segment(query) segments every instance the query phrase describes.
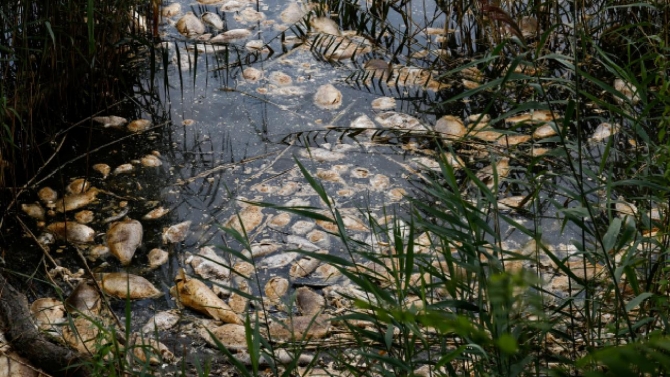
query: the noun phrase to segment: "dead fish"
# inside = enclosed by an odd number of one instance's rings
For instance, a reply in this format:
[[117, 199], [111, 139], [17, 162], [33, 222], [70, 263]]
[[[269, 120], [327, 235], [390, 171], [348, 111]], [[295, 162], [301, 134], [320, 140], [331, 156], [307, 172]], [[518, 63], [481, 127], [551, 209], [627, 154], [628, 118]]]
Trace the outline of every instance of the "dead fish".
[[87, 210], [83, 210], [78, 212], [75, 214], [75, 220], [80, 223], [83, 224], [87, 224], [93, 221], [95, 217], [95, 215], [93, 211]]
[[95, 231], [91, 228], [85, 225], [72, 221], [66, 222], [58, 222], [51, 224], [46, 228], [48, 232], [52, 233], [56, 238], [63, 240], [67, 242], [83, 244], [84, 243], [89, 243], [93, 242], [95, 235]]
[[101, 164], [96, 164], [92, 166], [92, 169], [98, 172], [105, 178], [108, 176], [111, 171], [111, 167], [109, 165], [100, 163]]
[[636, 216], [638, 212], [638, 210], [636, 206], [632, 203], [625, 201], [623, 197], [620, 196], [617, 200], [615, 204], [615, 208], [617, 212], [621, 215], [626, 216]]
[[371, 106], [373, 110], [379, 111], [386, 110], [392, 110], [396, 108], [396, 101], [394, 98], [390, 97], [379, 97], [371, 102]]
[[216, 253], [212, 247], [206, 246], [201, 248], [197, 254], [187, 259], [186, 262], [190, 264], [193, 268], [195, 273], [202, 277], [204, 279], [209, 279], [213, 278], [220, 279], [226, 279], [230, 277], [230, 272], [229, 263], [219, 256]]
[[553, 113], [549, 110], [535, 110], [532, 112], [524, 113], [505, 119], [505, 122], [515, 124], [524, 122], [534, 124], [532, 123], [550, 122], [559, 119], [558, 115]]
[[534, 139], [538, 140], [541, 139], [550, 137], [558, 135], [557, 128], [558, 126], [552, 122], [540, 125], [542, 126], [536, 128], [532, 135]]
[[238, 233], [243, 233], [243, 228], [247, 234], [251, 232], [258, 226], [262, 223], [263, 215], [261, 207], [251, 205], [247, 207], [242, 209], [239, 213], [231, 216], [225, 224], [224, 222], [224, 227], [229, 228], [235, 229]]
[[[637, 90], [631, 83], [619, 78], [614, 80], [614, 89], [624, 96], [632, 105], [636, 105], [640, 101], [640, 97]], [[615, 101], [621, 104], [625, 102], [621, 97], [615, 95], [614, 97]]]
[[242, 73], [242, 77], [246, 80], [251, 82], [255, 82], [259, 80], [263, 77], [263, 71], [260, 70], [253, 67], [248, 67], [244, 69]]
[[95, 200], [99, 191], [95, 187], [91, 187], [88, 191], [80, 194], [75, 194], [67, 195], [61, 199], [57, 200], [55, 208], [57, 212], [63, 213], [82, 208], [86, 206]]
[[588, 138], [589, 142], [600, 142], [614, 135], [620, 131], [621, 127], [619, 124], [612, 124], [604, 122], [598, 125], [589, 139]]
[[160, 218], [167, 214], [170, 210], [161, 206], [152, 210], [146, 214], [141, 218], [144, 220], [155, 220]]
[[251, 252], [246, 254], [249, 258], [256, 258], [268, 255], [278, 250], [282, 246], [270, 239], [267, 240], [262, 240], [259, 242], [251, 244]]
[[245, 23], [255, 23], [260, 22], [266, 19], [266, 17], [264, 13], [251, 8], [252, 7], [248, 7], [239, 12], [239, 15], [234, 18], [238, 21]]
[[247, 29], [231, 29], [214, 37], [209, 40], [209, 43], [214, 44], [222, 44], [229, 43], [236, 40], [245, 39], [251, 36], [252, 32]]
[[330, 316], [322, 314], [315, 317], [309, 316], [295, 316], [290, 319], [277, 320], [273, 320], [269, 327], [269, 337], [272, 341], [283, 340], [295, 340], [318, 339], [324, 338], [329, 332], [331, 327]]
[[107, 294], [114, 297], [122, 299], [142, 299], [158, 297], [162, 295], [162, 292], [155, 287], [152, 283], [143, 277], [127, 273], [104, 273], [100, 275], [100, 284], [103, 291]]
[[501, 209], [517, 209], [522, 207], [522, 204], [528, 203], [529, 201], [526, 196], [513, 196], [498, 200], [498, 207]]
[[331, 110], [336, 109], [340, 107], [342, 103], [342, 95], [340, 91], [331, 84], [326, 84], [321, 86], [320, 86], [314, 96], [314, 102], [317, 107], [324, 109]]
[[117, 116], [100, 116], [90, 119], [93, 121], [102, 124], [104, 128], [115, 128], [119, 129], [123, 127], [127, 123], [127, 119]]
[[313, 272], [320, 264], [320, 260], [312, 257], [303, 257], [292, 265], [289, 271], [289, 276], [294, 277], [305, 277]]
[[307, 287], [301, 287], [296, 290], [296, 305], [298, 309], [302, 315], [311, 317], [321, 312], [325, 307], [325, 300], [323, 296], [317, 293], [313, 290]]
[[132, 172], [134, 169], [133, 165], [129, 163], [125, 163], [127, 164], [122, 164], [116, 167], [112, 173], [113, 175], [126, 174]]
[[175, 16], [181, 13], [181, 4], [179, 3], [171, 3], [171, 4], [161, 7], [161, 14], [162, 16], [167, 18]]
[[[490, 189], [492, 189], [495, 181], [494, 180], [495, 175], [497, 175], [498, 183], [509, 174], [510, 170], [509, 163], [510, 159], [507, 157], [505, 157], [500, 159], [497, 163], [490, 165], [481, 169], [476, 173], [476, 177]], [[494, 168], [496, 173], [494, 176]]]
[[65, 308], [62, 302], [56, 298], [47, 297], [43, 298], [36, 299], [31, 305], [30, 308], [31, 313], [40, 329], [48, 331], [54, 329], [54, 326], [65, 322]]
[[72, 321], [69, 325], [64, 327], [62, 335], [67, 344], [82, 354], [96, 354], [98, 347], [104, 342], [101, 342], [101, 337], [102, 333], [100, 325], [96, 319], [85, 316], [78, 316], [72, 320]]
[[451, 115], [446, 115], [438, 119], [434, 127], [435, 132], [444, 135], [445, 140], [459, 140], [465, 135], [467, 131], [461, 119]]
[[135, 133], [139, 132], [144, 131], [148, 129], [152, 126], [152, 122], [150, 120], [142, 119], [136, 119], [138, 120], [134, 120], [127, 125], [127, 131]]
[[315, 270], [311, 276], [318, 279], [331, 283], [339, 279], [342, 275], [339, 269], [334, 266], [330, 264], [323, 264], [318, 266]]
[[110, 252], [125, 266], [130, 263], [137, 248], [141, 245], [143, 236], [143, 227], [139, 221], [130, 219], [125, 219], [125, 220], [113, 223], [107, 232], [107, 243], [110, 249]]
[[318, 246], [323, 249], [329, 249], [330, 245], [330, 236], [326, 233], [320, 230], [315, 230], [310, 231], [306, 236], [306, 239], [310, 242]]
[[95, 245], [89, 249], [87, 257], [89, 260], [94, 261], [105, 258], [110, 254], [110, 251], [108, 247], [104, 245]]
[[65, 307], [70, 314], [80, 313], [86, 316], [93, 316], [99, 313], [101, 305], [101, 298], [99, 293], [93, 282], [85, 281], [81, 281], [75, 288], [65, 301]]
[[220, 8], [222, 12], [238, 12], [245, 8], [246, 7], [248, 3], [246, 2], [242, 2], [235, 0], [225, 0], [223, 4]]
[[90, 182], [87, 179], [83, 178], [73, 180], [67, 187], [66, 185], [66, 191], [70, 194], [80, 194], [85, 192], [89, 190], [90, 186]]
[[233, 276], [237, 281], [250, 278], [253, 273], [255, 272], [255, 268], [253, 264], [242, 261], [238, 261], [233, 266], [233, 271], [236, 273]]
[[124, 218], [129, 212], [131, 208], [126, 206], [122, 208], [119, 212], [112, 215], [104, 219], [103, 219], [102, 223], [105, 224], [120, 220]]
[[320, 148], [312, 148], [308, 149], [302, 149], [299, 153], [302, 157], [309, 158], [313, 159], [318, 162], [331, 162], [339, 160], [344, 158], [345, 156], [344, 154], [336, 151], [331, 151], [326, 149]]
[[288, 244], [295, 245], [294, 247], [301, 250], [310, 251], [315, 251], [320, 249], [318, 246], [310, 242], [306, 239], [302, 237], [294, 235], [289, 235], [286, 237], [286, 241]]
[[192, 222], [189, 220], [176, 224], [164, 229], [162, 235], [162, 239], [164, 244], [181, 242], [185, 240], [188, 234], [190, 226]]
[[384, 127], [389, 129], [409, 131], [425, 131], [426, 127], [416, 118], [408, 114], [400, 113], [390, 111], [379, 114], [375, 119], [378, 123]]
[[285, 73], [279, 71], [275, 71], [270, 74], [268, 78], [269, 82], [272, 84], [280, 86], [284, 86], [291, 85], [293, 81], [291, 77]]
[[179, 33], [187, 37], [191, 37], [205, 32], [205, 26], [199, 18], [195, 16], [194, 12], [188, 12], [178, 20], [175, 26]]
[[157, 156], [150, 154], [141, 158], [141, 164], [146, 167], [158, 167], [162, 165], [162, 162]]
[[224, 24], [223, 21], [219, 15], [215, 13], [210, 12], [206, 12], [202, 14], [201, 15], [201, 19], [204, 24], [208, 25], [217, 30], [220, 30], [224, 28]]
[[213, 337], [222, 345], [227, 349], [235, 351], [246, 349], [248, 347], [247, 342], [245, 326], [238, 324], [226, 324], [217, 327], [199, 326], [198, 328], [198, 332], [203, 339], [209, 344], [214, 347], [218, 347], [218, 344], [211, 338]]
[[169, 258], [169, 253], [166, 251], [158, 248], [154, 248], [149, 252], [147, 256], [150, 269], [155, 269], [168, 262]]
[[364, 179], [368, 177], [370, 173], [368, 169], [360, 167], [355, 167], [357, 168], [352, 169], [350, 173], [350, 174], [353, 178]]
[[131, 341], [133, 354], [139, 363], [152, 365], [153, 367], [163, 363], [171, 363], [176, 360], [174, 354], [164, 344], [159, 341], [140, 334], [133, 334]]
[[57, 200], [58, 196], [57, 192], [49, 187], [44, 187], [38, 191], [38, 196], [41, 201], [45, 204], [53, 203]]
[[294, 24], [300, 21], [307, 14], [302, 8], [300, 4], [295, 2], [291, 2], [280, 14], [280, 19], [286, 24]]
[[178, 300], [185, 306], [206, 314], [215, 319], [228, 323], [243, 324], [242, 320], [238, 316], [235, 312], [208, 287], [201, 281], [186, 276], [182, 268], [175, 279], [176, 285], [170, 289], [170, 294]]
[[273, 226], [280, 229], [286, 226], [290, 223], [291, 219], [291, 215], [287, 213], [284, 212], [277, 215], [273, 216], [269, 223]]
[[228, 304], [232, 310], [236, 313], [241, 314], [246, 312], [249, 301], [248, 297], [251, 293], [251, 290], [249, 284], [246, 280], [241, 280], [237, 282], [237, 286], [236, 290], [232, 291], [228, 300]]
[[264, 290], [265, 294], [265, 298], [270, 301], [271, 304], [276, 305], [280, 304], [282, 299], [286, 294], [290, 286], [289, 282], [286, 278], [275, 276], [270, 279], [265, 285]]
[[311, 221], [301, 220], [299, 220], [292, 225], [291, 230], [292, 233], [297, 235], [301, 235], [305, 234], [310, 231], [315, 227], [315, 223]]
[[338, 25], [335, 21], [328, 17], [311, 17], [309, 23], [313, 31], [319, 33], [339, 36], [341, 33]]
[[23, 203], [21, 206], [22, 211], [32, 218], [39, 220], [44, 220], [45, 218], [45, 210], [41, 206], [39, 203], [27, 204]]
[[525, 143], [531, 140], [531, 135], [506, 134], [504, 134], [498, 139], [497, 139], [496, 143], [505, 147], [510, 147]]
[[259, 268], [269, 269], [273, 269], [283, 267], [291, 263], [295, 259], [300, 255], [296, 252], [289, 252], [285, 251], [285, 252], [267, 257], [262, 260], [258, 263]]
[[343, 184], [345, 183], [338, 172], [330, 169], [326, 170], [324, 169], [318, 168], [316, 173], [315, 176], [321, 180], [331, 182]]
[[180, 313], [176, 310], [166, 310], [168, 311], [157, 312], [153, 317], [148, 320], [146, 324], [142, 327], [141, 332], [146, 334], [151, 333], [158, 331], [167, 330], [172, 328], [178, 323], [180, 319]]

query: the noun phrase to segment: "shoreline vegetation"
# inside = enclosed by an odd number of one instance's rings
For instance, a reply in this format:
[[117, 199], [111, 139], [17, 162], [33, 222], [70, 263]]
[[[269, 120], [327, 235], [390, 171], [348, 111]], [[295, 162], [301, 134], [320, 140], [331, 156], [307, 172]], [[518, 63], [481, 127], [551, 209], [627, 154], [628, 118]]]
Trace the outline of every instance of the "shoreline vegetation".
[[[128, 57], [118, 46], [146, 46], [150, 37], [132, 30], [134, 3], [121, 1], [111, 4], [32, 1], [33, 6], [0, 5], [4, 33], [0, 35], [0, 184], [2, 203], [17, 203], [0, 228], [15, 220], [44, 252], [41, 262], [57, 273], [27, 280], [48, 286], [54, 296], [34, 300], [30, 309], [21, 299], [0, 302], [0, 322], [11, 328], [12, 313], [32, 311], [34, 318], [27, 319], [31, 336], [54, 346], [62, 364], [47, 372], [53, 375], [165, 375], [326, 376], [670, 376], [668, 323], [670, 318], [668, 250], [670, 246], [670, 77], [670, 3], [659, 1], [622, 2], [611, 0], [584, 2], [552, 1], [441, 1], [419, 22], [413, 12], [413, 0], [361, 2], [334, 0], [288, 8], [280, 16], [290, 21], [281, 39], [291, 34], [325, 64], [352, 70], [345, 82], [363, 90], [387, 89], [400, 100], [416, 86], [435, 95], [417, 100], [417, 114], [382, 112], [364, 128], [334, 128], [285, 136], [286, 151], [301, 150], [294, 161], [303, 185], [319, 199], [320, 208], [296, 200], [293, 205], [239, 199], [239, 212], [220, 223], [226, 244], [175, 257], [177, 245], [188, 237], [192, 221], [183, 219], [159, 233], [165, 249], [152, 249], [147, 258], [152, 269], [177, 259], [173, 285], [159, 288], [140, 275], [148, 270], [131, 265], [148, 223], [170, 212], [157, 205], [140, 220], [130, 219], [122, 208], [96, 226], [70, 216], [104, 196], [124, 202], [130, 193], [115, 193], [112, 186], [91, 187], [87, 177], [57, 191], [33, 186], [40, 203], [10, 199], [65, 143], [57, 124], [72, 124], [120, 101], [138, 78], [118, 71]], [[317, 169], [306, 161], [332, 162], [347, 156], [313, 144], [320, 133], [362, 145], [395, 144], [415, 160], [410, 170], [420, 177], [417, 191], [393, 193], [402, 205], [385, 207], [381, 215], [368, 208], [342, 209], [331, 187], [344, 181], [337, 170]], [[220, 21], [213, 12], [175, 14], [174, 26], [187, 42], [225, 49], [235, 28], [206, 39], [203, 35]], [[285, 236], [292, 248], [252, 239], [252, 230], [284, 215], [294, 216], [320, 232], [314, 238]], [[133, 333], [132, 301], [166, 298], [180, 306], [160, 313]], [[199, 336], [218, 357], [216, 364], [202, 354], [165, 346], [161, 338], [168, 333]], [[90, 269], [92, 241], [103, 232], [114, 271]], [[97, 121], [139, 134], [166, 124], [108, 117]], [[58, 266], [49, 248], [55, 244], [72, 249], [80, 272]], [[111, 170], [109, 166], [92, 166], [97, 184], [135, 169], [130, 163]], [[26, 268], [9, 263], [3, 264], [0, 285], [15, 293], [5, 278], [23, 281]], [[21, 345], [21, 337], [11, 330], [4, 335], [15, 353], [32, 359], [21, 363], [41, 366]], [[342, 93], [333, 87], [316, 105], [327, 111], [343, 103]], [[387, 187], [390, 183], [364, 169], [346, 174]], [[287, 278], [278, 275], [261, 282], [261, 272], [278, 266], [291, 266]], [[160, 167], [160, 153], [144, 156], [137, 166]], [[159, 47], [149, 55], [152, 68], [168, 53]], [[189, 55], [175, 44], [177, 70]], [[242, 58], [231, 65], [226, 51], [226, 65], [212, 71], [246, 66]], [[510, 248], [507, 237], [514, 232], [525, 242]], [[47, 232], [33, 234], [38, 222]], [[76, 359], [76, 368], [59, 370]], [[336, 238], [337, 247], [322, 240]], [[4, 254], [7, 234], [0, 242]]]

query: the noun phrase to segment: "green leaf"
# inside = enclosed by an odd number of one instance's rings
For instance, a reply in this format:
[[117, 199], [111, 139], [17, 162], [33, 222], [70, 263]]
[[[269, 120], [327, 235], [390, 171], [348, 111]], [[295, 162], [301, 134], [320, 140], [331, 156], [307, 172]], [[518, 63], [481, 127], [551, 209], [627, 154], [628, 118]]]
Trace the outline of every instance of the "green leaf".
[[653, 296], [653, 294], [649, 292], [644, 292], [639, 295], [626, 304], [625, 308], [626, 312], [629, 312], [638, 306], [646, 299], [652, 296]]
[[518, 349], [518, 345], [516, 340], [510, 333], [505, 333], [498, 338], [496, 342], [498, 346], [501, 351], [508, 354], [512, 354], [516, 353]]
[[603, 237], [602, 243], [604, 251], [608, 252], [613, 249], [615, 244], [616, 244], [616, 240], [621, 228], [621, 219], [615, 217], [610, 224], [607, 231]]

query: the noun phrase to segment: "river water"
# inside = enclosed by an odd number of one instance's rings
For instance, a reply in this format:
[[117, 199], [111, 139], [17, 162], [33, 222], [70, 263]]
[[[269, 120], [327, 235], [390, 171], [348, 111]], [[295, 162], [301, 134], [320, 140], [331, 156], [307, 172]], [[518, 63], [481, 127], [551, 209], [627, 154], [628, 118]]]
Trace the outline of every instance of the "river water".
[[[369, 246], [388, 241], [372, 235], [370, 220], [382, 223], [388, 213], [405, 218], [410, 206], [404, 195], [434, 200], [424, 194], [425, 181], [439, 177], [434, 139], [414, 137], [406, 132], [430, 132], [438, 117], [448, 114], [463, 118], [488, 110], [494, 117], [507, 110], [504, 105], [487, 108], [487, 102], [476, 98], [439, 104], [463, 92], [462, 74], [440, 82], [433, 80], [443, 72], [432, 71], [432, 67], [448, 69], [475, 59], [482, 49], [482, 40], [471, 12], [447, 17], [433, 2], [410, 2], [392, 9], [382, 24], [371, 21], [370, 14], [382, 11], [362, 1], [354, 11], [340, 3], [340, 9], [329, 9], [337, 34], [357, 36], [349, 38], [308, 34], [325, 10], [318, 6], [298, 3], [231, 1], [209, 5], [181, 2], [181, 11], [163, 19], [160, 29], [162, 43], [138, 54], [135, 67], [147, 73], [129, 102], [135, 106], [135, 114], [125, 114], [120, 106], [102, 114], [152, 120], [152, 129], [136, 134], [91, 122], [89, 131], [98, 150], [63, 167], [36, 188], [50, 185], [63, 196], [63, 187], [71, 178], [88, 177], [92, 185], [104, 190], [90, 207], [95, 219], [89, 224], [97, 233], [94, 243], [103, 244], [110, 217], [121, 214], [137, 220], [159, 205], [170, 211], [158, 220], [142, 220], [144, 238], [130, 265], [123, 267], [112, 257], [90, 260], [91, 269], [103, 272], [126, 271], [144, 276], [165, 293], [160, 297], [133, 303], [131, 326], [137, 331], [154, 312], [178, 307], [168, 292], [180, 268], [188, 267], [189, 257], [205, 246], [216, 246], [217, 254], [232, 265], [236, 259], [222, 249], [241, 251], [244, 247], [221, 227], [234, 227], [240, 215], [251, 244], [271, 244], [287, 255], [292, 249], [325, 250], [334, 255], [345, 255], [343, 247], [330, 228], [298, 215], [283, 218], [275, 207], [246, 213], [250, 202], [328, 210], [328, 206], [307, 181], [297, 162], [323, 186], [332, 206], [347, 216], [350, 237]], [[514, 220], [537, 233], [562, 256], [576, 248], [567, 241], [583, 237], [578, 227], [564, 226], [550, 200], [561, 201], [566, 198], [547, 190], [539, 194], [534, 212], [511, 213]], [[204, 44], [200, 35], [188, 37], [177, 32], [178, 21], [189, 11], [200, 17], [208, 11], [221, 19], [223, 30], [208, 25], [204, 31], [214, 36], [243, 28], [248, 35], [222, 44]], [[527, 156], [515, 149], [509, 180], [500, 196], [529, 195]], [[259, 257], [257, 268], [260, 286], [253, 286], [251, 293], [259, 296], [263, 285], [274, 276], [287, 277], [292, 261], [279, 266]], [[474, 171], [484, 168], [500, 156], [485, 148], [467, 147], [463, 159]], [[49, 247], [56, 261], [74, 271], [82, 266], [72, 248], [58, 243]], [[531, 237], [502, 223], [499, 233], [505, 249], [517, 249]], [[166, 227], [186, 221], [191, 221], [185, 240], [167, 244], [162, 237]], [[147, 270], [149, 250], [162, 247], [170, 254], [166, 263], [152, 270]], [[103, 175], [93, 169], [93, 164], [107, 164], [113, 169], [127, 162], [133, 166], [132, 172]], [[557, 167], [550, 163], [543, 168], [554, 186], [573, 186], [572, 181], [551, 170]], [[329, 83], [339, 92], [327, 107], [315, 103], [328, 95], [316, 92]], [[143, 166], [141, 158], [150, 155], [157, 156], [161, 166]], [[331, 53], [338, 49], [355, 53], [350, 57], [336, 60]], [[596, 161], [604, 148], [597, 146], [588, 150]], [[372, 105], [383, 96], [392, 102], [389, 106]], [[112, 304], [123, 316], [124, 302]], [[560, 50], [560, 36], [551, 41]], [[591, 131], [598, 122], [590, 121], [586, 128]], [[402, 76], [403, 66], [415, 70]], [[42, 231], [31, 224], [37, 236]], [[27, 203], [37, 199], [33, 193]]]

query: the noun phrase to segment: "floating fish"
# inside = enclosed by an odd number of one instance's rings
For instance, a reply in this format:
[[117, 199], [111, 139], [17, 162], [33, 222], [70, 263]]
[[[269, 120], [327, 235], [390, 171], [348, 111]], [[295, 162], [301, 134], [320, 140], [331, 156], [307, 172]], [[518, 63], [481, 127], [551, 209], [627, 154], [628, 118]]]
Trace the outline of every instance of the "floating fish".
[[107, 243], [110, 249], [110, 252], [125, 266], [130, 263], [137, 248], [141, 245], [143, 236], [143, 229], [141, 224], [138, 220], [126, 219], [122, 221], [113, 223], [112, 224], [107, 232]]
[[87, 224], [93, 221], [95, 217], [95, 215], [93, 211], [87, 210], [83, 210], [78, 212], [75, 214], [75, 220], [80, 223], [83, 224]]
[[329, 333], [331, 325], [330, 320], [330, 316], [322, 314], [315, 317], [309, 316], [295, 316], [290, 319], [277, 320], [273, 320], [269, 327], [269, 337], [272, 341], [283, 340], [323, 339]]
[[[226, 324], [217, 327], [201, 326], [198, 328], [198, 332], [203, 339], [209, 344], [214, 347], [218, 347], [217, 340], [223, 346], [227, 349], [235, 351], [246, 349], [248, 348], [245, 326], [238, 324]], [[214, 341], [213, 336], [217, 341]]]
[[264, 290], [265, 294], [265, 298], [270, 301], [271, 304], [276, 305], [280, 304], [282, 299], [286, 294], [290, 286], [289, 282], [286, 278], [275, 276], [270, 279], [265, 285]]
[[381, 97], [376, 99], [371, 102], [371, 106], [373, 110], [381, 111], [384, 110], [392, 110], [396, 108], [396, 101], [394, 98], [388, 97]]
[[41, 201], [45, 204], [53, 203], [57, 200], [58, 196], [57, 192], [49, 187], [44, 187], [38, 191], [38, 196]]
[[169, 213], [170, 210], [161, 206], [152, 210], [146, 214], [141, 218], [144, 220], [155, 220], [161, 218], [168, 213]]
[[205, 26], [201, 20], [192, 12], [188, 12], [177, 21], [176, 25], [175, 25], [179, 33], [187, 37], [192, 37], [205, 32]]
[[75, 288], [65, 301], [65, 307], [70, 314], [80, 313], [86, 316], [93, 316], [99, 313], [101, 306], [101, 298], [94, 282], [85, 281], [81, 281]]
[[152, 338], [139, 334], [133, 334], [131, 341], [133, 353], [138, 362], [155, 366], [164, 363], [170, 363], [175, 361], [175, 356], [164, 344]]
[[206, 246], [201, 248], [197, 254], [187, 259], [187, 263], [190, 263], [196, 273], [204, 279], [209, 279], [213, 278], [222, 279], [227, 279], [230, 275], [229, 263], [219, 256], [216, 253], [212, 247]]
[[45, 212], [44, 208], [38, 203], [28, 204], [25, 204], [25, 203], [21, 205], [21, 210], [25, 213], [32, 218], [39, 220], [44, 220], [45, 218]]
[[157, 156], [150, 154], [141, 158], [141, 164], [146, 167], [157, 167], [162, 165], [162, 162]]
[[65, 308], [62, 302], [56, 298], [47, 297], [43, 298], [36, 299], [31, 305], [30, 308], [31, 313], [40, 329], [43, 330], [50, 331], [54, 329], [54, 325], [58, 325], [64, 323], [66, 319], [65, 316]]
[[80, 194], [85, 192], [89, 190], [90, 186], [90, 182], [87, 179], [83, 178], [73, 180], [67, 187], [66, 185], [66, 191], [70, 194]]
[[156, 288], [153, 284], [143, 277], [127, 273], [118, 273], [106, 273], [100, 274], [100, 286], [105, 293], [111, 296], [122, 299], [142, 299], [158, 297], [162, 295], [162, 292]]
[[111, 171], [111, 167], [109, 165], [100, 163], [101, 164], [96, 164], [92, 166], [92, 169], [98, 172], [105, 178], [108, 176]]
[[144, 119], [136, 119], [138, 120], [134, 120], [127, 125], [127, 130], [134, 133], [140, 132], [149, 129], [152, 125], [151, 121]]
[[161, 14], [162, 16], [167, 18], [175, 16], [181, 13], [181, 4], [179, 3], [171, 3], [171, 4], [164, 6], [161, 7]]
[[162, 235], [162, 239], [164, 244], [172, 243], [176, 243], [184, 241], [188, 235], [189, 229], [191, 224], [191, 220], [176, 224], [164, 229]]
[[301, 287], [296, 290], [296, 306], [303, 316], [313, 316], [323, 311], [325, 307], [325, 300], [323, 296], [317, 293], [313, 290], [307, 287]]
[[93, 242], [95, 235], [95, 231], [91, 228], [85, 225], [72, 221], [66, 222], [57, 222], [47, 226], [46, 230], [52, 234], [57, 238], [68, 242], [80, 244], [89, 243]]
[[102, 124], [104, 128], [115, 128], [120, 129], [128, 122], [125, 118], [117, 116], [97, 116], [99, 117], [94, 117], [90, 120]]
[[218, 14], [210, 12], [206, 12], [202, 14], [201, 15], [201, 19], [204, 24], [208, 25], [217, 30], [220, 30], [224, 28], [224, 23], [220, 16]]
[[157, 331], [167, 330], [172, 328], [178, 323], [180, 319], [180, 313], [176, 310], [169, 310], [156, 313], [153, 317], [148, 320], [146, 324], [142, 327], [141, 332], [146, 334], [153, 333]]
[[326, 84], [321, 86], [320, 86], [314, 96], [314, 102], [317, 107], [324, 109], [331, 110], [336, 109], [340, 107], [342, 103], [342, 95], [340, 91], [331, 84]]
[[154, 248], [148, 253], [147, 257], [149, 265], [149, 268], [154, 269], [159, 267], [164, 264], [168, 262], [169, 258], [169, 255], [167, 251], [158, 248]]
[[171, 295], [181, 302], [185, 306], [206, 314], [215, 319], [228, 323], [244, 324], [238, 315], [206, 285], [201, 281], [186, 276], [182, 268], [179, 272], [175, 280], [176, 284], [170, 290]]
[[57, 200], [55, 208], [57, 212], [67, 212], [85, 207], [95, 200], [99, 191], [94, 186], [87, 191], [83, 193], [79, 194], [75, 194], [67, 195], [61, 199]]

